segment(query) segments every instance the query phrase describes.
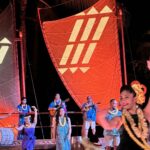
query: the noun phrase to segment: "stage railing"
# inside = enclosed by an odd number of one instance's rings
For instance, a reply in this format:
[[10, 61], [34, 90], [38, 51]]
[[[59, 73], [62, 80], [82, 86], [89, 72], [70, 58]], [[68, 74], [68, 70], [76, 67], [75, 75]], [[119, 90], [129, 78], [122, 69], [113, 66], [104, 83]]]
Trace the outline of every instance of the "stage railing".
[[[7, 112], [1, 112], [0, 115], [3, 114], [11, 114], [9, 115], [16, 114], [22, 114], [18, 112], [9, 113]], [[78, 114], [82, 114], [82, 112], [70, 111], [66, 112], [69, 114], [75, 114], [73, 113]], [[37, 114], [43, 115], [48, 114], [49, 116], [49, 112], [38, 112]], [[31, 113], [21, 113], [24, 114], [34, 114], [34, 112], [29, 112]]]
[[[22, 114], [18, 112], [7, 113], [9, 112], [1, 112], [0, 115], [9, 115], [5, 117], [10, 117], [12, 115], [17, 115]], [[68, 111], [67, 114], [80, 114], [84, 113], [82, 112], [77, 111], [79, 112], [76, 111]], [[39, 112], [36, 114], [41, 115], [50, 115], [50, 113], [48, 112]], [[48, 126], [36, 126], [36, 128], [49, 128], [53, 127], [50, 125], [46, 125]], [[31, 113], [22, 113], [23, 114], [30, 115], [34, 115], [34, 112], [29, 112]], [[71, 127], [82, 127], [82, 125], [71, 125]], [[14, 128], [10, 126], [11, 127], [6, 127], [9, 128]], [[1, 118], [4, 119], [6, 118]]]

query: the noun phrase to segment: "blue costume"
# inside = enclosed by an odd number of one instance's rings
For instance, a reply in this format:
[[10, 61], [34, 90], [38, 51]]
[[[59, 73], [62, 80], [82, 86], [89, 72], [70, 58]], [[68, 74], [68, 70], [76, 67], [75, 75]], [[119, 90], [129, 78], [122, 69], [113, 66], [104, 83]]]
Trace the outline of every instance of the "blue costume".
[[48, 109], [49, 108], [58, 108], [56, 107], [60, 105], [66, 110], [64, 111], [68, 111], [66, 109], [66, 106], [64, 102], [63, 103], [61, 99], [58, 100], [52, 101], [49, 105]]
[[62, 127], [59, 123], [57, 126], [56, 131], [56, 150], [71, 150], [70, 140], [68, 139], [69, 129], [69, 125], [67, 121], [66, 120], [66, 124], [63, 126]]
[[61, 100], [55, 100], [57, 101], [53, 101], [49, 104], [49, 108], [54, 108], [61, 103]]
[[111, 120], [115, 117], [121, 117], [122, 116], [122, 112], [118, 110], [118, 112], [113, 114], [109, 113], [106, 115], [106, 119], [109, 120]]
[[[89, 110], [84, 112], [83, 119], [87, 121], [96, 121], [96, 106], [94, 105], [92, 105]], [[85, 103], [82, 105], [82, 110], [85, 106], [86, 108], [87, 103]]]
[[82, 105], [83, 117], [83, 124], [81, 132], [82, 132], [82, 136], [86, 138], [88, 137], [88, 132], [90, 127], [91, 127], [93, 135], [95, 135], [96, 129], [96, 105], [94, 105], [94, 104], [90, 102], [91, 103], [85, 103]]
[[22, 142], [22, 150], [33, 150], [34, 149], [35, 141], [35, 136], [34, 135], [35, 131], [35, 127], [27, 128], [25, 126], [23, 130], [24, 134]]
[[[114, 114], [109, 113], [107, 114], [105, 118], [107, 119], [105, 120], [109, 120], [108, 121], [113, 119], [115, 117], [121, 117], [122, 116], [122, 112], [120, 111], [116, 112], [118, 113], [112, 113]], [[118, 130], [114, 128], [113, 130], [104, 130], [104, 135], [117, 136], [121, 135], [120, 134]]]
[[[104, 129], [104, 134], [103, 132], [105, 141], [106, 146], [107, 146], [111, 147], [118, 146], [120, 142], [120, 134], [118, 130], [119, 129], [113, 128], [115, 129], [109, 130]], [[122, 113], [122, 112], [115, 109], [109, 112], [108, 113], [105, 118], [107, 118], [105, 119], [109, 121], [116, 117], [121, 117]]]
[[[24, 125], [24, 118], [26, 115], [26, 114], [30, 112], [31, 108], [29, 105], [26, 105], [24, 108], [21, 104], [17, 106], [17, 109], [21, 112], [23, 113], [21, 114], [19, 114], [19, 126]], [[17, 139], [19, 140], [22, 140], [23, 139], [23, 135], [22, 131], [20, 131], [19, 130], [18, 135]]]
[[19, 115], [19, 125], [23, 125], [24, 123], [24, 118], [26, 115], [26, 114], [30, 112], [31, 108], [29, 105], [26, 105], [25, 109], [22, 105], [18, 105], [17, 108], [20, 112], [21, 112], [23, 113]]

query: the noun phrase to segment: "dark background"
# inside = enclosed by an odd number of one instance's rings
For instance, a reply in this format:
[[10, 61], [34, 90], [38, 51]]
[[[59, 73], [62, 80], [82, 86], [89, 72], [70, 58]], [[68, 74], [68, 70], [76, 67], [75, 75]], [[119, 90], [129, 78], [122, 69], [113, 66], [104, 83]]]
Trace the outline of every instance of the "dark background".
[[[71, 100], [67, 103], [68, 111], [80, 111], [79, 107], [75, 103], [59, 78], [53, 65], [50, 59], [41, 31], [37, 13], [37, 8], [48, 8], [52, 7], [51, 12], [53, 14], [51, 19], [62, 18], [76, 13], [89, 7], [94, 4], [97, 0], [38, 0], [27, 0], [24, 19], [26, 28], [26, 50], [27, 54], [26, 61], [26, 87], [28, 102], [31, 105], [39, 104], [37, 106], [40, 112], [46, 112], [48, 108], [49, 103], [53, 100], [55, 93], [60, 93], [63, 100], [69, 97]], [[123, 17], [125, 44], [127, 68], [128, 83], [135, 79], [139, 81], [147, 86], [148, 90], [147, 99], [149, 95], [150, 83], [150, 71], [147, 67], [146, 60], [150, 59], [150, 11], [148, 3], [148, 0], [139, 1], [135, 0], [118, 0], [117, 5], [123, 9]], [[4, 9], [10, 2], [14, 4], [15, 8], [16, 16], [15, 15], [16, 23], [16, 34], [23, 24], [22, 20], [23, 16], [21, 9], [23, 0], [0, 0], [0, 14]], [[40, 115], [38, 126], [41, 122], [43, 126], [49, 125], [49, 115]], [[74, 119], [72, 119], [72, 124], [82, 124], [82, 115], [74, 115], [70, 117]], [[81, 128], [73, 128], [73, 135], [76, 136], [80, 134]], [[44, 134], [45, 138], [49, 138], [49, 128], [44, 128]], [[37, 138], [42, 138], [41, 130], [37, 128], [36, 133]], [[97, 129], [99, 135], [102, 136], [102, 130], [99, 126]], [[44, 18], [47, 18], [46, 14]]]

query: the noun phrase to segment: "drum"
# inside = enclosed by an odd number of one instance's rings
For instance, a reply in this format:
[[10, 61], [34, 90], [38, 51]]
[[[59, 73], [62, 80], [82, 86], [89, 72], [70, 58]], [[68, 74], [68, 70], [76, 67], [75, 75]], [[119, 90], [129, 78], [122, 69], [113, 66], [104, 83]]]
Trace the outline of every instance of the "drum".
[[12, 129], [10, 128], [0, 128], [0, 145], [9, 145], [13, 144], [14, 140], [14, 134]]

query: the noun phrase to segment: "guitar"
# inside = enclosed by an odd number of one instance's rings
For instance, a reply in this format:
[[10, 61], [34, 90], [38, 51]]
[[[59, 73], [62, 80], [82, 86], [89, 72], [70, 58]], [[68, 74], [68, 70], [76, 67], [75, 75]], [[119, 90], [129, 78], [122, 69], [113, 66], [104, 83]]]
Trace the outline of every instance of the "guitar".
[[98, 102], [97, 103], [85, 106], [85, 111], [87, 111], [96, 104], [100, 104], [102, 103]]
[[49, 113], [51, 117], [55, 117], [59, 108], [63, 106], [63, 103], [65, 103], [71, 100], [68, 98], [66, 99], [63, 101], [62, 100], [60, 104], [55, 106], [55, 108], [51, 108], [49, 109]]

